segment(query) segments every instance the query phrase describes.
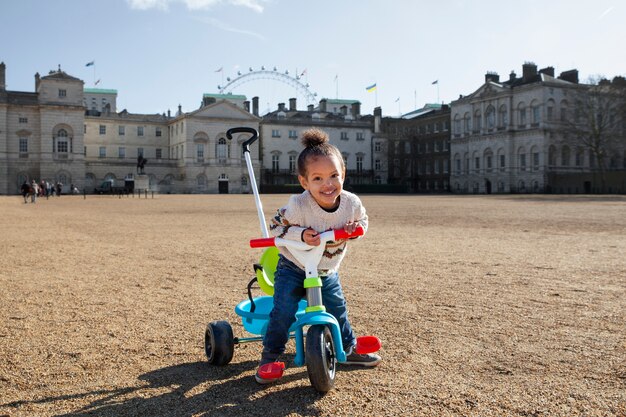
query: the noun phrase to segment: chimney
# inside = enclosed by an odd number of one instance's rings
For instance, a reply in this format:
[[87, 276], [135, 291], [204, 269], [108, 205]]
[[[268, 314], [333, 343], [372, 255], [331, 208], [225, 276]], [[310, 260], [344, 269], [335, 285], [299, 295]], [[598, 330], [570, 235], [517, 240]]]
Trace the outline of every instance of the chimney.
[[280, 111], [284, 112], [285, 110], [285, 103], [278, 103], [278, 111]]
[[0, 62], [0, 91], [5, 91], [6, 89], [6, 65], [3, 63], [5, 62]]
[[578, 72], [578, 70], [575, 69], [562, 72], [558, 78], [562, 80], [577, 84], [579, 83]]
[[171, 118], [171, 112], [169, 108], [167, 112], [167, 117], [170, 118]]
[[176, 116], [178, 116], [182, 115], [182, 107], [179, 103], [178, 108], [178, 110], [176, 114]]
[[353, 102], [351, 106], [351, 112], [354, 119], [357, 119], [360, 115], [360, 103], [358, 102]]
[[554, 67], [550, 66], [539, 70], [539, 73], [548, 75], [552, 77], [556, 76], [555, 75]]
[[340, 109], [340, 113], [344, 116], [348, 115], [347, 114], [347, 106], [343, 105]]
[[250, 101], [244, 101], [243, 106], [244, 104], [244, 109], [248, 112], [250, 112]]
[[515, 81], [516, 77], [516, 73], [513, 71], [512, 70], [509, 76], [509, 82], [511, 82]]
[[313, 112], [314, 110], [314, 106], [315, 105], [311, 104], [307, 106], [307, 110], [310, 112]]
[[253, 115], [258, 116], [259, 116], [259, 98], [260, 97], [256, 96], [252, 98], [253, 108]]
[[523, 76], [522, 74], [523, 81], [527, 82], [528, 81], [537, 74], [537, 65], [531, 62], [527, 62], [523, 64]]
[[495, 72], [487, 72], [485, 75], [485, 83], [490, 82], [499, 83], [499, 75]]
[[296, 98], [290, 98], [289, 101], [289, 111], [296, 111]]
[[321, 99], [319, 103], [319, 107], [320, 113], [324, 113], [327, 112], [327, 100], [325, 99]]
[[376, 107], [374, 110], [374, 132], [376, 133], [380, 133], [380, 127], [382, 115], [382, 111], [381, 107]]

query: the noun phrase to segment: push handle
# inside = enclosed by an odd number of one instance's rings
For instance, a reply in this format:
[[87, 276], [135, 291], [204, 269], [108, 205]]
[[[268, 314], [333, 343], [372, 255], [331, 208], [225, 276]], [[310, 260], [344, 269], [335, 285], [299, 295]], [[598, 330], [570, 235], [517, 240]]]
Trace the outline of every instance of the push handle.
[[248, 127], [237, 127], [229, 129], [226, 133], [227, 138], [230, 140], [232, 139], [232, 135], [236, 133], [249, 133], [253, 136], [247, 140], [242, 144], [243, 152], [250, 152], [249, 146], [258, 139], [258, 133], [256, 129]]
[[354, 238], [355, 237], [361, 236], [365, 233], [363, 227], [359, 226], [355, 229], [355, 231], [351, 233], [346, 232], [344, 229], [335, 229], [334, 232], [335, 240]]
[[253, 248], [268, 247], [275, 246], [275, 239], [276, 238], [273, 237], [269, 238], [262, 238], [254, 239], [250, 240], [250, 247]]

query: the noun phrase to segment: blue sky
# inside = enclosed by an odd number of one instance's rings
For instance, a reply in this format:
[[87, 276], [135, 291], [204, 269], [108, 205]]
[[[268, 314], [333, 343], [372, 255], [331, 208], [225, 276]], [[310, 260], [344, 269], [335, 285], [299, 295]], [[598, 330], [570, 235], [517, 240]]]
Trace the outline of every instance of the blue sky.
[[[557, 74], [576, 67], [581, 77], [626, 75], [626, 56], [621, 48], [626, 40], [626, 3], [617, 0], [571, 1], [560, 0], [515, 2], [483, 0], [420, 1], [416, 0], [101, 0], [0, 0], [0, 58], [7, 66], [7, 89], [15, 91], [34, 91], [34, 73], [46, 74], [60, 65], [65, 72], [84, 80], [87, 88], [99, 79], [98, 87], [118, 90], [118, 109], [138, 113], [161, 113], [181, 105], [184, 112], [198, 109], [203, 93], [216, 93], [223, 80], [262, 66], [306, 74], [302, 78], [319, 97], [356, 99], [362, 102], [362, 113], [371, 113], [375, 105], [381, 106], [385, 115], [405, 113], [428, 102], [448, 102], [475, 90], [483, 83], [485, 71], [496, 71], [505, 79], [512, 70], [520, 75], [523, 62], [534, 61], [539, 67], [554, 66]], [[262, 113], [298, 94], [292, 87], [273, 80], [245, 82], [232, 93], [260, 97], [260, 109]], [[377, 83], [377, 92], [366, 92], [365, 87]], [[305, 108], [304, 97], [298, 96], [298, 108]], [[95, 67], [84, 67], [94, 59]]]

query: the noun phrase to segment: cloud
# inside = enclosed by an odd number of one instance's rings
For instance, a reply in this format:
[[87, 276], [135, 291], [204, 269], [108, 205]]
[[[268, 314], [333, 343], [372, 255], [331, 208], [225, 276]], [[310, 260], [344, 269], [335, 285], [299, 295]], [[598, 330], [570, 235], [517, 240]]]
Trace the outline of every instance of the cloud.
[[126, 0], [132, 9], [141, 10], [146, 10], [155, 9], [163, 11], [169, 11], [169, 6], [175, 3], [184, 3], [189, 10], [206, 10], [218, 4], [224, 3], [227, 4], [240, 7], [246, 7], [260, 13], [262, 13], [264, 9], [263, 4], [266, 0]]
[[219, 29], [229, 32], [237, 33], [245, 35], [254, 37], [263, 41], [267, 40], [266, 37], [258, 33], [251, 31], [234, 27], [226, 23], [215, 18], [211, 18], [205, 17], [194, 16], [194, 20], [195, 19], [201, 22], [209, 24]]

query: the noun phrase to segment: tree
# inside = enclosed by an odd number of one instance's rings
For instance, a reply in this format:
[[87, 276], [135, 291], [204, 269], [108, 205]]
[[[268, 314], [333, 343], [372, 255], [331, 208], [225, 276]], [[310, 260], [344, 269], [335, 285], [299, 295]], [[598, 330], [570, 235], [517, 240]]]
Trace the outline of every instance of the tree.
[[572, 111], [564, 119], [564, 137], [563, 141], [577, 149], [583, 149], [589, 153], [591, 168], [599, 173], [600, 181], [600, 192], [606, 192], [607, 188], [606, 172], [610, 169], [615, 169], [626, 162], [618, 163], [622, 158], [626, 157], [624, 153], [626, 148], [626, 79], [622, 77], [616, 77], [611, 81], [603, 78], [590, 79], [589, 83], [578, 85], [574, 91]]

